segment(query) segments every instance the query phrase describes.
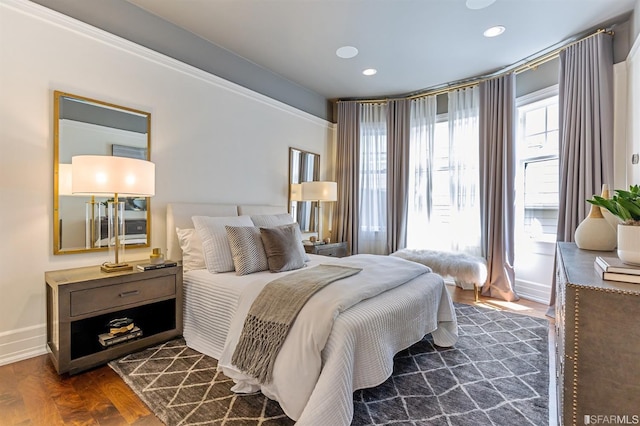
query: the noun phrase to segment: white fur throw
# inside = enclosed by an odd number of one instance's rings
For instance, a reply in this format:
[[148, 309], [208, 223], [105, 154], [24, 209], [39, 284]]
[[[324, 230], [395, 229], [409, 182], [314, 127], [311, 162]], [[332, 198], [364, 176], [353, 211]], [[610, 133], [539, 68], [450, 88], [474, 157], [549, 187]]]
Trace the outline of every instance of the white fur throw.
[[464, 289], [473, 289], [475, 285], [482, 287], [486, 280], [487, 276], [486, 260], [482, 258], [461, 253], [446, 252], [418, 249], [402, 249], [390, 255], [399, 257], [428, 266], [436, 273], [442, 276], [452, 276], [457, 284]]

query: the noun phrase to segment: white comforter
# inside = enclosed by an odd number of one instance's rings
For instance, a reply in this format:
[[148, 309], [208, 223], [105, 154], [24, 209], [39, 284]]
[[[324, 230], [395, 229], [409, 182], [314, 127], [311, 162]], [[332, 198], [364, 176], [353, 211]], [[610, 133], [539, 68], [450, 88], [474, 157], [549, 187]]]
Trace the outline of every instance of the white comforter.
[[[232, 365], [230, 360], [242, 330], [244, 319], [253, 301], [265, 285], [256, 283], [245, 290], [231, 324], [224, 350], [218, 364], [220, 370], [236, 382], [235, 392], [254, 392], [260, 390], [268, 397], [277, 400], [286, 414], [293, 419], [299, 420], [298, 424], [323, 425], [331, 418], [332, 425], [349, 424], [353, 413], [352, 394], [354, 389], [377, 385], [392, 373], [386, 361], [384, 371], [377, 371], [369, 378], [366, 373], [355, 376], [357, 357], [353, 345], [340, 343], [344, 348], [336, 348], [335, 343], [323, 353], [337, 316], [354, 305], [378, 295], [385, 297], [393, 296], [393, 301], [402, 299], [401, 288], [395, 288], [407, 283], [411, 288], [407, 291], [424, 292], [422, 275], [432, 275], [425, 266], [393, 257], [369, 255], [359, 255], [325, 262], [364, 268], [362, 272], [356, 275], [333, 283], [314, 295], [300, 312], [274, 365], [274, 381], [265, 385], [259, 385], [255, 379], [244, 374]], [[383, 354], [385, 358], [392, 358], [393, 354], [418, 340], [425, 334], [435, 330], [434, 338], [440, 346], [450, 346], [458, 339], [453, 307], [441, 279], [438, 279], [441, 289], [430, 289], [430, 293], [437, 295], [435, 304], [423, 308], [432, 312], [425, 314], [411, 312], [412, 317], [401, 320], [416, 323], [406, 328], [408, 333], [399, 333], [392, 329], [374, 344], [378, 353], [387, 343], [391, 354]], [[435, 318], [448, 325], [438, 328]], [[384, 342], [384, 336], [390, 336], [393, 342]], [[372, 309], [378, 309], [374, 303], [372, 298]], [[327, 353], [336, 353], [326, 358]], [[341, 358], [352, 355], [350, 359]]]

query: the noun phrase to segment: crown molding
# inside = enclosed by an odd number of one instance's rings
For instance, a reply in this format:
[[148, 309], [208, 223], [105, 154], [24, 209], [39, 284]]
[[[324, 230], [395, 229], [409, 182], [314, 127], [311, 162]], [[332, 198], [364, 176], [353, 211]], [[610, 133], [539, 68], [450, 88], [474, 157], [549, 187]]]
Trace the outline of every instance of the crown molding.
[[335, 124], [294, 107], [205, 71], [133, 42], [43, 6], [27, 0], [0, 0], [0, 7], [4, 7], [55, 26], [63, 30], [68, 31], [133, 55], [197, 79], [240, 96], [247, 98], [310, 122], [316, 125], [326, 128], [333, 128]]

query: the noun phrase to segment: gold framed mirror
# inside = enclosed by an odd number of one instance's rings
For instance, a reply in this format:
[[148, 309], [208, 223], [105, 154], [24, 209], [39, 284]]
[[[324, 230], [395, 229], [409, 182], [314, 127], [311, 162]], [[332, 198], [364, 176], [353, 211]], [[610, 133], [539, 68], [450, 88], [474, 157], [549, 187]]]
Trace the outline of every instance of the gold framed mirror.
[[[54, 91], [54, 207], [53, 211], [54, 245], [54, 254], [66, 254], [108, 250], [108, 224], [106, 212], [107, 197], [98, 197], [74, 195], [71, 189], [71, 157], [78, 155], [110, 155], [150, 160], [151, 140], [150, 136], [151, 114], [146, 112], [81, 96]], [[146, 197], [120, 197], [125, 204], [125, 243], [127, 248], [150, 247], [151, 216], [150, 199]]]
[[315, 226], [315, 216], [313, 213], [316, 206], [317, 202], [296, 200], [296, 191], [292, 191], [293, 185], [304, 182], [320, 180], [320, 155], [318, 154], [290, 147], [289, 152], [289, 211], [300, 226], [301, 232], [305, 233], [314, 232]]

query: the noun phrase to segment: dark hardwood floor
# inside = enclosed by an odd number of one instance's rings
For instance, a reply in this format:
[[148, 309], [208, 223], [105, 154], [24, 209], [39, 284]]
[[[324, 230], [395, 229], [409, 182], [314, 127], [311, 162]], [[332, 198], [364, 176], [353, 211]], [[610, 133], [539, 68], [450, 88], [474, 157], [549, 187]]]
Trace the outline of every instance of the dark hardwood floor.
[[73, 376], [57, 374], [47, 355], [37, 357], [0, 367], [0, 425], [163, 425], [112, 369], [105, 366]]
[[[47, 354], [0, 367], [0, 425], [33, 425], [37, 426], [66, 425], [163, 425], [110, 367], [104, 366], [73, 376], [57, 374]], [[514, 303], [508, 303], [482, 298], [479, 305], [512, 311], [543, 318], [547, 309], [546, 305], [524, 300]], [[447, 286], [454, 302], [474, 304], [473, 291], [463, 291], [452, 286]]]

